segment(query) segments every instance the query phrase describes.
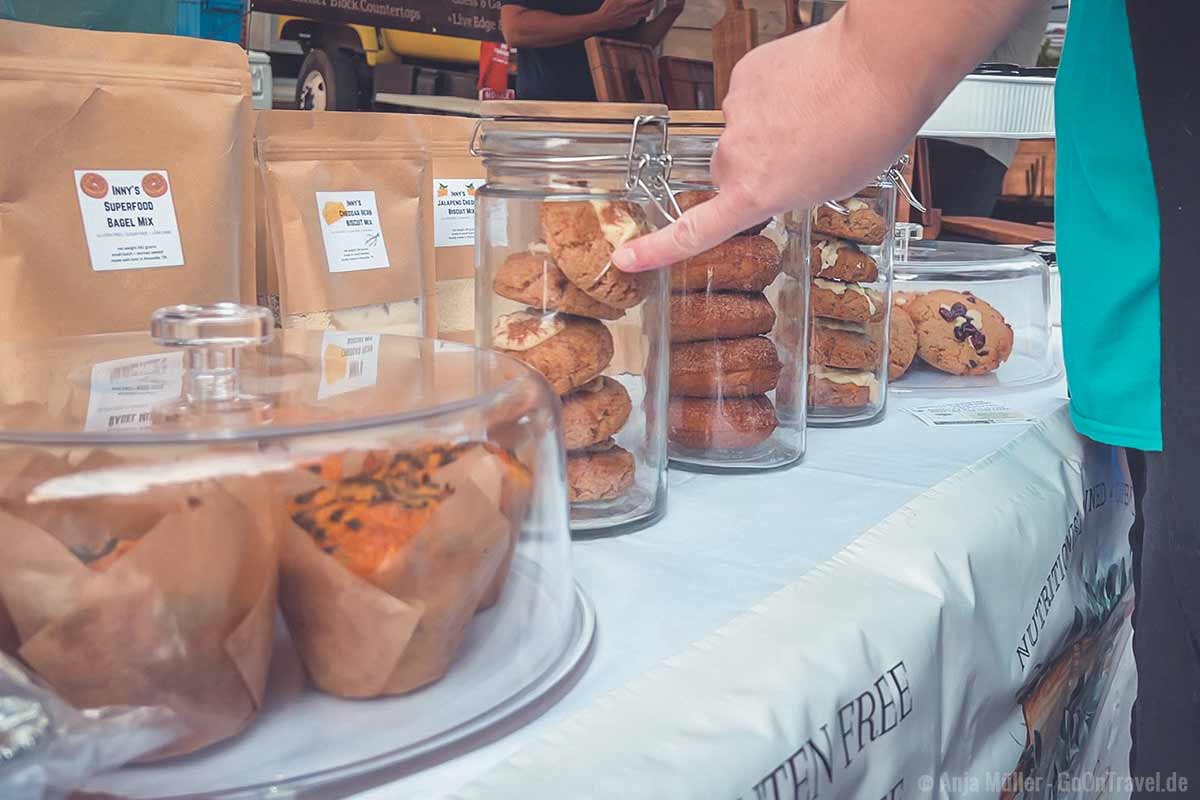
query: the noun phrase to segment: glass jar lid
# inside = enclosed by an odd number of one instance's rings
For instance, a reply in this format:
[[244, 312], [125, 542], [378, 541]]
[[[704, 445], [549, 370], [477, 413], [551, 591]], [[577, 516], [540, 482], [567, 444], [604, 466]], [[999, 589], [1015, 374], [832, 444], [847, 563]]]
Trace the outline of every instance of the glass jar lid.
[[906, 255], [900, 254], [896, 263], [896, 271], [918, 271], [922, 273], [945, 273], [949, 276], [958, 275], [979, 275], [983, 273], [1011, 273], [1015, 276], [1031, 272], [1042, 272], [1046, 270], [1045, 262], [1040, 256], [1020, 246], [934, 240], [914, 240], [909, 243]]
[[669, 149], [673, 169], [688, 175], [707, 173], [725, 124], [723, 112], [707, 110], [671, 110], [670, 115], [670, 130]]
[[423, 421], [472, 409], [517, 408], [542, 402], [547, 391], [533, 372], [513, 358], [455, 343], [412, 337], [342, 331], [272, 330], [270, 311], [259, 307], [222, 303], [208, 306], [174, 306], [154, 313], [149, 333], [110, 334], [0, 344], [0, 362], [6, 366], [6, 379], [0, 387], [0, 442], [56, 446], [226, 443], [345, 432]]
[[486, 104], [488, 114], [477, 123], [470, 147], [471, 154], [481, 158], [488, 172], [487, 189], [493, 193], [548, 190], [555, 192], [627, 195], [636, 200], [651, 200], [667, 218], [675, 217], [667, 187], [672, 163], [668, 151], [668, 117], [665, 105], [519, 101], [493, 101]]
[[582, 167], [623, 169], [634, 158], [643, 154], [658, 155], [666, 152], [667, 110], [665, 106], [649, 104], [518, 101], [491, 101], [485, 104], [487, 114], [478, 121], [471, 143], [471, 153], [489, 162], [530, 162], [542, 166], [563, 167], [574, 165]]

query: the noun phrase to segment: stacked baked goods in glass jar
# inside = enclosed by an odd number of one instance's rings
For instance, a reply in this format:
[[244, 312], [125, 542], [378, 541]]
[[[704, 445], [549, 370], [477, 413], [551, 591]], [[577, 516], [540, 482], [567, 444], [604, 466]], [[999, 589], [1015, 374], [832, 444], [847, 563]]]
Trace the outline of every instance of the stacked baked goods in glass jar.
[[[670, 267], [670, 360], [668, 436], [671, 463], [684, 468], [713, 471], [763, 470], [788, 466], [802, 459], [805, 447], [806, 280], [801, 228], [780, 217], [761, 222], [709, 250]], [[671, 113], [672, 189], [681, 212], [716, 196], [709, 168], [724, 121], [720, 111], [688, 111]]]
[[[666, 111], [658, 106], [599, 104], [500, 102], [490, 104], [489, 118], [481, 124], [479, 144], [488, 174], [487, 184], [477, 193], [477, 332], [480, 342], [522, 360], [542, 374], [559, 397], [573, 532], [577, 535], [610, 535], [653, 523], [661, 514], [665, 504], [666, 280], [662, 273], [625, 274], [610, 262], [615, 248], [649, 231], [657, 198], [651, 195], [646, 167], [664, 169]], [[640, 186], [631, 178], [640, 164]]]
[[882, 179], [852, 197], [820, 206], [810, 213], [807, 253], [812, 277], [809, 308], [812, 322], [809, 355], [809, 419], [816, 425], [860, 424], [877, 420], [883, 413], [886, 400], [888, 347], [891, 301], [892, 244], [895, 213], [895, 186], [890, 180]]

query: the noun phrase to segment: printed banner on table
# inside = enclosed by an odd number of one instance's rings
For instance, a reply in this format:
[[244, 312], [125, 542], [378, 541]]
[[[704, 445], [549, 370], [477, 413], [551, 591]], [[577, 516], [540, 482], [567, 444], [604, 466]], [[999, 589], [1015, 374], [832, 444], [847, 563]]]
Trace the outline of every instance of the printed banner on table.
[[440, 34], [448, 36], [480, 40], [502, 41], [499, 22], [501, 0], [251, 0], [251, 9], [255, 11], [311, 18], [322, 23], [356, 24]]
[[1128, 708], [1132, 697], [1129, 617], [1133, 599], [1128, 533], [1133, 517], [1132, 487], [1119, 452], [1078, 438], [1064, 409], [993, 455], [941, 483], [899, 510], [828, 562], [641, 678], [603, 699], [455, 795], [460, 798], [736, 798], [740, 800], [807, 800], [819, 798], [1101, 798], [1128, 794]]

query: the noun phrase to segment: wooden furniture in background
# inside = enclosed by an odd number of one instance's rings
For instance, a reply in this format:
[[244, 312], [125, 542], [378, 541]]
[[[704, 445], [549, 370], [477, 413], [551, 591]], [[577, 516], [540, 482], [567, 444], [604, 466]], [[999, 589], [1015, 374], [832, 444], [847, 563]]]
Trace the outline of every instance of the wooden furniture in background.
[[588, 55], [590, 69], [598, 100], [602, 102], [621, 102], [664, 103], [665, 99], [657, 61], [653, 48], [648, 45], [612, 39], [594, 37], [585, 40], [585, 48]]
[[784, 17], [785, 21], [783, 35], [794, 33], [805, 28], [820, 24], [829, 20], [841, 7], [840, 5], [817, 2], [810, 0], [784, 0]]
[[715, 93], [715, 105], [719, 108], [728, 91], [731, 75], [734, 67], [741, 58], [758, 44], [757, 13], [756, 9], [746, 9], [743, 0], [727, 0], [728, 6], [726, 13], [713, 27], [712, 33], [713, 43], [713, 58]]
[[1045, 227], [1006, 220], [1001, 220], [984, 217], [954, 216], [944, 216], [942, 220], [942, 228], [944, 232], [967, 236], [989, 242], [1001, 244], [1019, 244], [1026, 245], [1053, 238], [1053, 230]]
[[808, 26], [808, 21], [802, 16], [800, 8], [800, 0], [784, 0], [785, 27], [783, 34], [785, 36], [803, 29]]
[[[1002, 200], [1050, 202], [1054, 194], [1055, 146], [1053, 140], [1023, 140], [1005, 177], [1001, 193]], [[942, 231], [998, 244], [1029, 244], [1054, 238], [1053, 223], [1031, 224], [995, 218], [964, 216], [945, 216], [941, 218]], [[929, 159], [926, 152], [925, 163]]]
[[659, 59], [659, 71], [666, 103], [670, 109], [691, 110], [716, 109], [713, 65], [709, 62], [693, 59], [664, 56]]
[[1056, 149], [1054, 140], [1023, 140], [1005, 177], [1001, 194], [1005, 199], [1032, 198], [1048, 200], [1054, 197], [1055, 190]]
[[[918, 212], [914, 211], [903, 193], [897, 192], [896, 222], [913, 222], [912, 217]], [[915, 149], [915, 141], [906, 149], [905, 153], [908, 157], [908, 162], [902, 171], [902, 175], [910, 187], [914, 187]]]
[[935, 239], [940, 236], [943, 219], [941, 211], [934, 205], [936, 201], [932, 191], [932, 167], [927, 140], [919, 137], [914, 144], [910, 185], [914, 190], [916, 197], [927, 207], [924, 213], [911, 212], [909, 220], [919, 222], [924, 228], [924, 239]]

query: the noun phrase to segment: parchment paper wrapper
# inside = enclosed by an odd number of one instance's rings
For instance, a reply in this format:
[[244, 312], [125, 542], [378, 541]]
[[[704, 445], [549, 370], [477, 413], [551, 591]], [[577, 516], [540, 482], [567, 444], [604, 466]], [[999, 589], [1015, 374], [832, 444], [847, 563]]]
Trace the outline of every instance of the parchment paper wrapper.
[[528, 474], [516, 480], [497, 457], [479, 446], [431, 475], [433, 482], [453, 487], [453, 494], [443, 500], [427, 524], [411, 540], [406, 550], [367, 579], [357, 576], [331, 556], [321, 551], [310, 535], [292, 522], [285, 530], [281, 566], [280, 602], [293, 640], [314, 683], [323, 691], [353, 699], [408, 692], [441, 678], [450, 667], [472, 617], [484, 602], [497, 600], [510, 564], [520, 521], [527, 511], [530, 491]]
[[[23, 502], [27, 492], [52, 477], [132, 463], [104, 451], [92, 451], [76, 463], [35, 450], [9, 450], [0, 454], [0, 542], [7, 556], [0, 563], [0, 644], [18, 656], [70, 704], [81, 709], [127, 706], [169, 709], [181, 724], [181, 736], [143, 759], [152, 760], [185, 754], [238, 733], [254, 718], [262, 702], [272, 642], [278, 556], [277, 527], [263, 502], [266, 483], [260, 478], [225, 478], [164, 486], [136, 495], [109, 495], [31, 504]], [[136, 544], [102, 572], [90, 568], [75, 552], [100, 553], [111, 538], [136, 540]], [[5, 615], [16, 640], [4, 640]]]

